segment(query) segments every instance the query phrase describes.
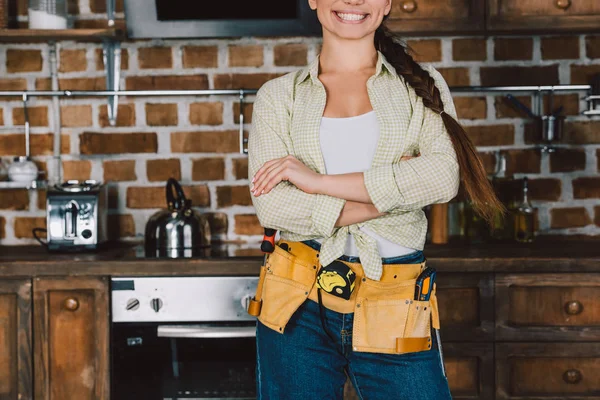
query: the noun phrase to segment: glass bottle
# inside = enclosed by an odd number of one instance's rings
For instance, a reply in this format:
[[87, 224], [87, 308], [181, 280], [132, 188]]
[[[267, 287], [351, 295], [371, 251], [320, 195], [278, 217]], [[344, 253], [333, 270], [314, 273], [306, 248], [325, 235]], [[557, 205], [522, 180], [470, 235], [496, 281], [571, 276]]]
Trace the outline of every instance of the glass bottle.
[[29, 29], [67, 29], [68, 5], [67, 0], [28, 0], [28, 7]]
[[529, 243], [533, 242], [535, 234], [535, 211], [528, 198], [528, 178], [524, 176], [523, 181], [522, 192], [523, 196], [522, 200], [514, 212], [514, 237], [516, 241], [524, 243]]
[[513, 228], [512, 213], [514, 209], [515, 189], [515, 181], [512, 174], [506, 174], [506, 155], [502, 153], [497, 155], [497, 165], [495, 173], [491, 179], [491, 183], [500, 202], [509, 210], [505, 216], [497, 212], [491, 228], [491, 238], [497, 241], [508, 241], [513, 239]]

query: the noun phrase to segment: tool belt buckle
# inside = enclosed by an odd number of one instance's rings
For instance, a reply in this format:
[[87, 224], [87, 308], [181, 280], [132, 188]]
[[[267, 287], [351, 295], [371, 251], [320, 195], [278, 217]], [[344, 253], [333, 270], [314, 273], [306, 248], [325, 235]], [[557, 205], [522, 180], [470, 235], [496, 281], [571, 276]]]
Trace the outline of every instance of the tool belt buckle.
[[316, 286], [322, 290], [332, 295], [348, 300], [350, 297], [355, 287], [356, 275], [348, 265], [338, 260], [335, 260], [326, 266], [321, 267], [316, 278]]

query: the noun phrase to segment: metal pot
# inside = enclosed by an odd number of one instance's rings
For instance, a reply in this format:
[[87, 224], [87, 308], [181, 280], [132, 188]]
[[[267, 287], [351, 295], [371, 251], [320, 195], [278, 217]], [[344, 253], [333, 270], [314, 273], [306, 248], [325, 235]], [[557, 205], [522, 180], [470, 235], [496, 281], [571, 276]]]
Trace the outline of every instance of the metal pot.
[[173, 177], [167, 181], [166, 192], [167, 209], [159, 211], [150, 217], [146, 225], [145, 234], [145, 257], [185, 258], [210, 256], [211, 238], [210, 228], [207, 217], [192, 210], [190, 200], [186, 198], [181, 186]]

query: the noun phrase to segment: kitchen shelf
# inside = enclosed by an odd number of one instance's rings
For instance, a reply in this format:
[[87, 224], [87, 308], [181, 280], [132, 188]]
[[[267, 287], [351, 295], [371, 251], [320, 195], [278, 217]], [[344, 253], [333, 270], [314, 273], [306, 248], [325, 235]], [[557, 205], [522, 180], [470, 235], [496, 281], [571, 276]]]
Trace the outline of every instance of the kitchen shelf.
[[65, 40], [88, 41], [100, 42], [108, 40], [123, 40], [125, 35], [122, 29], [114, 28], [105, 28], [103, 29], [66, 29], [62, 30], [50, 29], [0, 29], [0, 42], [43, 42]]
[[47, 181], [41, 180], [34, 180], [36, 181], [26, 182], [2, 181], [0, 181], [0, 189], [17, 189], [21, 188], [26, 189], [42, 189], [47, 187]]

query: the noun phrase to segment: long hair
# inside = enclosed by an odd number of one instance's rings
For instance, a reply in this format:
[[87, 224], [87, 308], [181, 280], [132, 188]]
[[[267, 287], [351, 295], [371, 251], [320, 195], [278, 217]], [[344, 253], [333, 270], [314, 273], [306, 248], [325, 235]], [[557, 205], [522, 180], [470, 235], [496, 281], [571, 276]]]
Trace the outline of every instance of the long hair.
[[[475, 147], [463, 128], [449, 113], [442, 113], [441, 117], [452, 141], [460, 168], [460, 178], [463, 192], [471, 202], [474, 211], [490, 224], [499, 213], [502, 217], [507, 210], [498, 198], [490, 181], [487, 176], [483, 163], [477, 152]], [[435, 85], [434, 80], [413, 58], [405, 48], [409, 48], [382, 23], [376, 31], [374, 40], [376, 49], [382, 52], [395, 69], [414, 90], [418, 96], [422, 98], [424, 105], [437, 113], [443, 111], [444, 107], [439, 90]]]

